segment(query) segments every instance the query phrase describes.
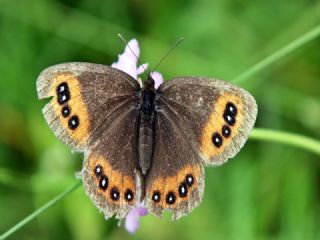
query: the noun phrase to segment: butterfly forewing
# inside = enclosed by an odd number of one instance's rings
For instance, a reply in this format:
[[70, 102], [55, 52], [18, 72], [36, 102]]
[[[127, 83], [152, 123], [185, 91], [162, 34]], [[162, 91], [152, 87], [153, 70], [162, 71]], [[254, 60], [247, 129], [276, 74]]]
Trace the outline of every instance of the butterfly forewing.
[[160, 86], [159, 91], [162, 93], [160, 98], [167, 105], [170, 110], [166, 115], [170, 118], [175, 117], [175, 122], [179, 127], [180, 131], [184, 131], [191, 147], [198, 151], [199, 157], [204, 164], [209, 164], [218, 165], [223, 163], [233, 156], [239, 151], [246, 141], [253, 126], [257, 115], [257, 106], [253, 97], [246, 91], [225, 81], [206, 78], [180, 77], [164, 83]]

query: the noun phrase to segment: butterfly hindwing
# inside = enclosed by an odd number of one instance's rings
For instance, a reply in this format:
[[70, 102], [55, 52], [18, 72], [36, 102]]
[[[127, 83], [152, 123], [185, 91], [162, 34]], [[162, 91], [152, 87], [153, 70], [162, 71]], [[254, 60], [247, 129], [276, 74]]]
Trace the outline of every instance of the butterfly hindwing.
[[130, 208], [136, 205], [140, 194], [137, 189], [137, 180], [140, 176], [137, 172], [138, 168], [137, 143], [137, 132], [139, 121], [139, 109], [131, 104], [127, 104], [123, 107], [115, 111], [110, 119], [104, 123], [108, 126], [101, 135], [99, 143], [90, 148], [86, 155], [83, 170], [83, 179], [86, 192], [95, 204], [108, 218], [115, 214], [119, 218], [124, 218]]
[[190, 147], [189, 143], [184, 133], [175, 122], [175, 116], [168, 116], [170, 112], [167, 106], [159, 104], [160, 110], [156, 112], [155, 122], [154, 137], [155, 143], [152, 164], [146, 179], [146, 202], [149, 209], [155, 215], [160, 216], [164, 210], [169, 210], [173, 212], [173, 219], [177, 219], [188, 213], [194, 208], [199, 205], [203, 197], [204, 183], [204, 170], [197, 153], [194, 149]]
[[66, 63], [47, 68], [40, 75], [37, 81], [37, 91], [40, 99], [52, 97], [51, 101], [47, 104], [43, 110], [44, 115], [49, 125], [56, 135], [73, 149], [85, 152], [85, 159], [82, 172], [85, 190], [96, 205], [106, 216], [111, 217], [114, 213], [120, 218], [124, 217], [131, 206], [136, 203], [136, 171], [138, 159], [136, 154], [137, 144], [138, 118], [139, 111], [137, 104], [136, 91], [140, 89], [139, 83], [126, 73], [104, 65], [85, 63]]

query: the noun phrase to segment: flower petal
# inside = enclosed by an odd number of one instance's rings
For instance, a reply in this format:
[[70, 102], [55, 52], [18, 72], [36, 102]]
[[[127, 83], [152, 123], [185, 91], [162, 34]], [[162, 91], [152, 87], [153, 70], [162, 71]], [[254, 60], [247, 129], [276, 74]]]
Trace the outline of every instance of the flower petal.
[[[137, 58], [139, 58], [140, 52], [140, 50], [138, 42], [136, 39], [133, 39], [128, 42], [128, 46], [126, 46], [125, 51], [125, 53], [130, 53], [131, 58], [134, 58], [134, 61], [137, 62]], [[132, 49], [133, 53], [131, 52]], [[134, 52], [135, 56], [133, 54]], [[131, 47], [131, 50], [130, 49]]]
[[[138, 72], [137, 65], [139, 54], [140, 56], [140, 50], [139, 45], [136, 39], [133, 39], [128, 42], [128, 44], [130, 47], [130, 49], [127, 45], [124, 52], [118, 56], [118, 61], [113, 63], [111, 66], [125, 72], [130, 75], [136, 80], [139, 73]], [[131, 52], [134, 51], [135, 55]]]
[[135, 233], [139, 227], [140, 223], [139, 220], [139, 216], [140, 218], [138, 211], [136, 209], [133, 209], [127, 214], [125, 222], [125, 227], [129, 233]]
[[127, 215], [125, 221], [125, 227], [129, 233], [135, 233], [139, 227], [140, 223], [140, 217], [144, 216], [148, 214], [148, 209], [140, 206], [139, 207], [133, 208]]
[[139, 216], [144, 216], [148, 214], [148, 209], [144, 207], [137, 207], [136, 209], [139, 214]]
[[145, 71], [148, 67], [148, 63], [143, 63], [145, 64], [140, 65], [137, 70], [138, 75], [139, 75], [145, 72]]
[[164, 82], [163, 78], [161, 73], [157, 72], [152, 72], [151, 75], [155, 82], [155, 88], [157, 89], [160, 85], [161, 84]]

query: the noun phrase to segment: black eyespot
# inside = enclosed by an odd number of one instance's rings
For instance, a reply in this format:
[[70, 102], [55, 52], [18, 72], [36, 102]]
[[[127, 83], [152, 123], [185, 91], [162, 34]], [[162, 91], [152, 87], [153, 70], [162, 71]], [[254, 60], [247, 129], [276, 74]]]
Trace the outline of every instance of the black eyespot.
[[226, 111], [231, 115], [235, 117], [237, 114], [237, 108], [232, 102], [228, 102], [226, 105]]
[[107, 176], [101, 176], [99, 183], [99, 188], [105, 191], [108, 187], [109, 180]]
[[184, 197], [186, 197], [188, 193], [187, 184], [184, 182], [179, 185], [179, 190], [178, 188], [179, 192], [179, 196], [183, 198]]
[[152, 196], [152, 200], [155, 202], [159, 202], [161, 199], [161, 195], [159, 191], [154, 191], [153, 195]]
[[75, 130], [79, 125], [79, 119], [77, 115], [73, 115], [73, 117], [72, 115], [68, 122], [68, 125], [71, 130]]
[[222, 136], [218, 133], [217, 132], [213, 134], [212, 137], [212, 141], [214, 145], [218, 148], [220, 148], [222, 146], [223, 142]]
[[94, 170], [96, 176], [99, 177], [103, 175], [103, 170], [101, 165], [97, 165]]
[[56, 90], [57, 94], [58, 95], [62, 93], [69, 92], [69, 88], [67, 83], [65, 82], [63, 82], [58, 85]]
[[119, 190], [115, 187], [113, 187], [110, 192], [110, 196], [112, 200], [117, 201], [119, 200], [120, 196]]
[[194, 178], [192, 174], [187, 174], [186, 177], [186, 183], [188, 187], [191, 187], [192, 186], [194, 182]]
[[64, 105], [61, 111], [63, 117], [66, 118], [70, 116], [71, 110], [69, 106], [67, 104], [65, 107]]
[[131, 189], [127, 189], [124, 195], [125, 196], [125, 200], [128, 202], [132, 201], [134, 199], [134, 195]]
[[69, 85], [65, 82], [64, 82], [60, 84], [59, 84], [56, 90], [58, 97], [57, 102], [61, 105], [70, 100], [70, 92], [68, 86]]
[[227, 138], [231, 135], [231, 130], [229, 126], [225, 125], [222, 127], [222, 135]]
[[67, 91], [66, 93], [62, 93], [58, 95], [58, 99], [57, 100], [60, 105], [61, 105], [69, 101], [70, 99], [70, 95]]
[[223, 115], [224, 120], [231, 126], [233, 126], [236, 122], [236, 120], [234, 116], [230, 113], [226, 111], [225, 112]]
[[176, 199], [176, 196], [174, 192], [171, 191], [167, 193], [166, 198], [166, 203], [170, 205], [175, 203]]

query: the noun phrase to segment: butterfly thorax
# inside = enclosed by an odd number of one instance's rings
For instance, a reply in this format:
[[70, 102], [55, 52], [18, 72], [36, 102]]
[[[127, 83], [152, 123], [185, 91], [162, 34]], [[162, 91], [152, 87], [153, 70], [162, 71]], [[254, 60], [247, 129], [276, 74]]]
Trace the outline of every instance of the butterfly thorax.
[[145, 82], [141, 93], [140, 104], [140, 116], [139, 139], [139, 146], [138, 150], [139, 158], [139, 163], [142, 174], [145, 175], [150, 168], [153, 150], [153, 141], [154, 135], [153, 131], [154, 125], [155, 101], [156, 91], [154, 87], [154, 81], [149, 74], [148, 78]]

